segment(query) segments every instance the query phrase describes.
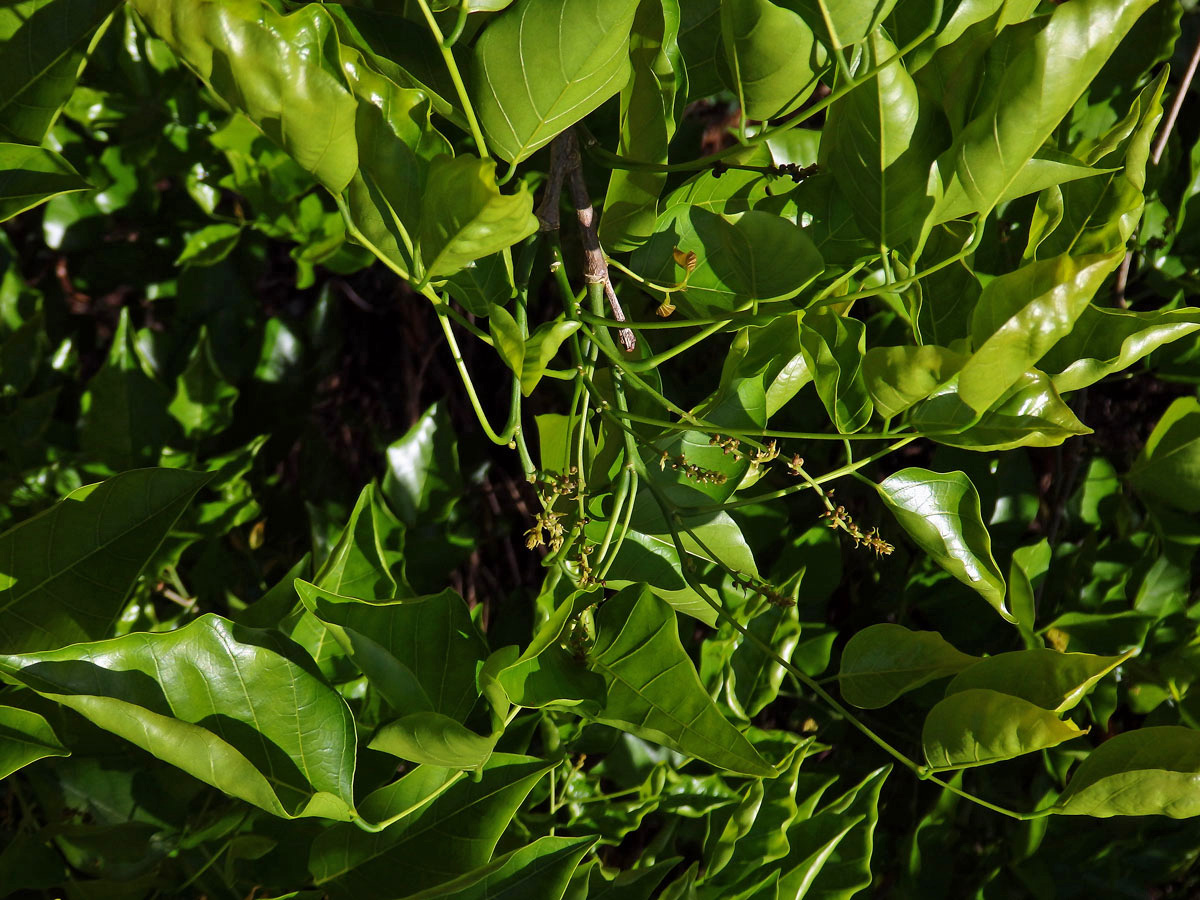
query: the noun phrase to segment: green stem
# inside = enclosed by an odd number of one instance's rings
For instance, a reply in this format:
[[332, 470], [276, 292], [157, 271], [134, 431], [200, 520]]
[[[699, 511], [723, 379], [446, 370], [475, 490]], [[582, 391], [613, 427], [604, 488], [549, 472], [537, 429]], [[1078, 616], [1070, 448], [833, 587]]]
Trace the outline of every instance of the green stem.
[[480, 156], [486, 160], [490, 157], [485, 141], [451, 47], [447, 42], [426, 0], [416, 0], [435, 39], [463, 109]]
[[521, 399], [519, 383], [515, 377], [509, 418], [502, 432], [498, 434], [492, 427], [483, 409], [448, 318], [438, 304], [435, 309], [453, 359], [468, 395], [469, 400], [484, 431], [489, 440], [498, 445], [506, 445], [511, 442], [519, 424]]
[[463, 0], [460, 4], [454, 28], [450, 34], [441, 42], [442, 46], [445, 50], [450, 50], [461, 36], [465, 28], [469, 12], [470, 4], [469, 0]]
[[439, 788], [404, 810], [378, 823], [370, 823], [360, 817], [355, 813], [352, 822], [362, 830], [369, 833], [377, 833], [425, 806], [449, 789], [466, 775], [466, 770], [458, 772]]

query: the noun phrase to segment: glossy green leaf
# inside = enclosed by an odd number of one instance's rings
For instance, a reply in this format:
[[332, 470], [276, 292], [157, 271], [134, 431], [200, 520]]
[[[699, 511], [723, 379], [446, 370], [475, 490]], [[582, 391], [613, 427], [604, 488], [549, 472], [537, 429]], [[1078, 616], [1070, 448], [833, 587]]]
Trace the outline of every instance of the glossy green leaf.
[[1129, 473], [1129, 481], [1139, 493], [1171, 507], [1191, 513], [1200, 510], [1200, 403], [1193, 397], [1181, 397], [1172, 402], [1155, 427]]
[[501, 307], [494, 307], [489, 318], [489, 325], [497, 351], [506, 364], [519, 379], [522, 393], [526, 397], [530, 396], [562, 345], [580, 326], [579, 321], [568, 321], [562, 316], [541, 325], [526, 339], [522, 340], [519, 327], [509, 313]]
[[734, 772], [758, 776], [773, 776], [774, 770], [724, 717], [704, 691], [694, 667], [679, 641], [676, 616], [671, 607], [642, 588], [630, 587], [608, 600], [596, 615], [597, 637], [589, 658], [589, 666], [604, 678], [608, 687], [607, 700], [597, 720]]
[[1060, 714], [1076, 706], [1098, 681], [1127, 659], [1132, 653], [1110, 657], [1079, 653], [1064, 653], [1048, 649], [1034, 649], [997, 654], [981, 660], [957, 675], [947, 687], [947, 695], [973, 689], [987, 689], [1022, 698], [1038, 706]]
[[489, 146], [502, 158], [512, 163], [521, 161], [618, 92], [630, 77], [628, 42], [638, 0], [519, 0], [488, 25], [475, 45], [471, 75], [471, 98]]
[[324, 624], [380, 693], [401, 714], [437, 711], [460, 723], [470, 711], [479, 695], [475, 676], [476, 666], [486, 658], [487, 650], [472, 621], [463, 599], [449, 589], [433, 596], [400, 600], [369, 601], [339, 595], [300, 580], [295, 585], [307, 609]]
[[1078, 318], [1072, 331], [1058, 342], [1042, 359], [1039, 367], [1048, 373], [1056, 389], [1061, 392], [1077, 390], [1094, 383], [1111, 374], [1124, 370], [1162, 346], [1185, 337], [1200, 329], [1200, 315], [1191, 309], [1139, 312], [1088, 305]]
[[506, 260], [502, 253], [475, 260], [469, 263], [462, 269], [445, 280], [444, 289], [471, 314], [480, 317], [488, 316], [492, 307], [506, 305], [515, 293], [512, 284], [511, 259]]
[[403, 533], [399, 523], [382, 502], [374, 484], [368, 484], [361, 492], [349, 519], [328, 558], [324, 561], [314, 578], [314, 584], [331, 593], [374, 601], [387, 601], [398, 596], [409, 596], [413, 591], [396, 580], [394, 568], [402, 557]]
[[877, 24], [887, 17], [897, 4], [897, 0], [790, 0], [789, 5], [800, 11], [815, 29], [828, 39], [832, 48], [837, 49], [849, 47], [866, 39]]
[[764, 120], [784, 115], [800, 106], [812, 93], [826, 64], [826, 55], [803, 19], [790, 9], [766, 0], [733, 0], [721, 4], [721, 20], [725, 57], [724, 62], [729, 74], [729, 87], [738, 98], [745, 115], [756, 120]]
[[[946, 189], [934, 218], [941, 220], [990, 210], [1011, 193], [1023, 171], [1068, 112], [1142, 12], [1150, 5], [1149, 0], [1085, 0], [1056, 7], [1052, 14], [1002, 31], [989, 50], [981, 69], [985, 80], [969, 122], [958, 132], [951, 147], [938, 159]], [[1048, 186], [1040, 183], [1032, 191]]]
[[[643, 0], [638, 4], [631, 31], [629, 49], [632, 70], [629, 80], [621, 90], [621, 128], [617, 152], [627, 158], [649, 163], [666, 163], [668, 144], [675, 132], [677, 100], [686, 88], [687, 78], [677, 41], [680, 24], [680, 5], [675, 1]], [[602, 245], [610, 251], [626, 251], [640, 245], [653, 231], [657, 217], [659, 197], [667, 181], [665, 172], [614, 169], [610, 176], [598, 233]]]
[[426, 409], [406, 433], [387, 447], [387, 469], [382, 486], [383, 494], [402, 521], [409, 527], [417, 526], [419, 519], [440, 521], [446, 518], [459, 498], [463, 487], [458, 458], [457, 436], [443, 405], [439, 401]]
[[867, 350], [862, 363], [865, 382], [877, 411], [883, 418], [891, 418], [931, 395], [960, 369], [968, 357], [945, 347], [929, 344], [921, 346], [872, 347]]
[[1054, 808], [1055, 813], [1106, 818], [1113, 816], [1163, 815], [1175, 818], [1189, 818], [1200, 814], [1200, 736], [1193, 729], [1174, 726], [1156, 726], [1139, 728], [1113, 737], [1100, 745], [1076, 769]]
[[1014, 621], [1005, 604], [1005, 581], [991, 551], [991, 538], [982, 520], [978, 492], [964, 472], [939, 473], [913, 466], [897, 472], [876, 486], [880, 496], [909, 536], [940, 566], [956, 578], [976, 591], [1007, 620]]
[[61, 154], [49, 149], [14, 143], [0, 143], [0, 221], [5, 221], [58, 195], [86, 190], [91, 187]]
[[71, 755], [69, 750], [63, 746], [53, 729], [43, 716], [29, 710], [8, 706], [0, 706], [0, 779], [6, 778], [13, 773], [38, 760], [49, 757], [65, 757]]
[[852, 434], [864, 428], [873, 413], [873, 404], [864, 379], [862, 366], [865, 347], [865, 327], [861, 321], [826, 311], [804, 317], [801, 323], [800, 344], [807, 367], [812, 374], [821, 401], [838, 431], [844, 434]]
[[453, 718], [436, 712], [423, 711], [409, 714], [389, 723], [379, 730], [369, 743], [370, 749], [387, 753], [416, 763], [458, 769], [480, 769], [489, 757], [495, 744], [495, 738], [478, 735]]
[[136, 470], [71, 492], [55, 506], [0, 535], [0, 648], [9, 653], [49, 648], [108, 635], [135, 580], [199, 488], [209, 479], [205, 474], [173, 469]]
[[1103, 280], [1120, 262], [1120, 253], [1076, 258], [1062, 256], [1028, 265], [991, 281], [985, 286], [972, 316], [971, 336], [975, 351], [958, 373], [958, 393], [963, 402], [980, 414], [988, 409], [1059, 340], [1069, 333]]
[[495, 162], [466, 155], [452, 158], [440, 157], [431, 165], [422, 199], [417, 249], [425, 279], [455, 274], [471, 262], [498, 252], [518, 242], [536, 231], [538, 224], [532, 208], [532, 196], [524, 185], [513, 195], [501, 194], [495, 183]]
[[579, 659], [566, 648], [571, 623], [589, 606], [599, 599], [594, 593], [579, 591], [562, 601], [542, 626], [538, 629], [529, 645], [517, 659], [497, 674], [497, 680], [513, 704], [537, 709], [548, 705], [579, 708], [584, 714], [594, 715], [605, 702], [605, 686], [602, 678], [588, 669], [585, 660]]
[[305, 169], [336, 194], [346, 188], [359, 165], [355, 126], [357, 102], [329, 61], [330, 44], [337, 41], [331, 18], [318, 6], [306, 6], [286, 16], [255, 0], [228, 2], [156, 2], [141, 0], [133, 5], [153, 30], [224, 98], [244, 112], [272, 140], [286, 150]]
[[989, 764], [1055, 746], [1085, 733], [1068, 720], [1060, 720], [1056, 714], [1019, 697], [984, 689], [970, 689], [950, 695], [933, 707], [927, 716], [922, 731], [922, 742], [927, 763], [935, 768], [967, 767]]
[[979, 662], [978, 658], [958, 651], [936, 631], [912, 631], [899, 625], [880, 623], [853, 634], [843, 651], [838, 678], [843, 698], [854, 706], [871, 709], [886, 706], [902, 694], [935, 680], [957, 674]]
[[380, 832], [369, 833], [350, 826], [336, 826], [322, 833], [313, 843], [308, 867], [318, 885], [337, 880], [337, 887], [345, 893], [387, 895], [399, 884], [410, 893], [430, 888], [472, 871], [490, 861], [495, 845], [525, 797], [552, 766], [540, 760], [508, 754], [494, 754], [478, 780], [458, 779], [446, 786], [445, 770], [425, 766], [364, 798], [360, 808], [365, 819], [384, 822], [402, 812], [406, 815]]
[[406, 900], [431, 900], [438, 897], [452, 897], [456, 900], [524, 900], [531, 897], [540, 900], [560, 900], [580, 860], [596, 842], [596, 837], [567, 837], [545, 836], [527, 845], [502, 856], [467, 874], [438, 886], [409, 896]]
[[785, 669], [775, 658], [789, 660], [800, 639], [801, 629], [795, 606], [785, 607], [772, 606], [752, 618], [747, 627], [750, 633], [772, 648], [773, 655], [769, 655], [753, 640], [746, 638], [740, 641], [729, 659], [729, 675], [726, 695], [734, 709], [749, 719], [755, 716], [776, 699], [785, 676]]
[[85, 451], [114, 470], [119, 470], [157, 464], [164, 444], [168, 441], [174, 429], [168, 410], [168, 394], [165, 388], [150, 376], [148, 363], [136, 344], [127, 306], [122, 312], [105, 364], [89, 381], [81, 406], [80, 442]]
[[87, 57], [110, 15], [119, 4], [111, 0], [21, 0], [0, 7], [0, 139], [31, 145], [41, 145], [61, 108], [73, 91]]
[[228, 256], [237, 246], [242, 233], [242, 225], [230, 223], [217, 223], [208, 225], [189, 235], [182, 251], [175, 261], [177, 265], [186, 265], [202, 266], [213, 265]]
[[193, 439], [207, 436], [226, 429], [233, 420], [233, 408], [239, 396], [239, 390], [227, 380], [216, 363], [206, 329], [202, 328], [186, 367], [177, 379], [175, 396], [168, 407], [169, 412], [182, 426], [186, 436]]
[[[880, 68], [878, 74], [831, 106], [821, 138], [821, 166], [831, 171], [855, 212], [855, 219], [866, 236], [888, 247], [896, 247], [918, 234], [936, 199], [928, 193], [931, 166], [946, 143], [929, 103], [921, 104], [916, 85], [905, 69], [902, 61], [896, 60]], [[872, 69], [895, 54], [896, 47], [878, 31], [867, 40]]]
[[911, 421], [920, 431], [940, 443], [979, 451], [1011, 449], [1022, 446], [1057, 446], [1069, 438], [1092, 433], [1092, 429], [1083, 424], [1054, 388], [1049, 377], [1036, 369], [1031, 369], [1020, 377], [1000, 398], [993, 407], [981, 415], [976, 415], [960, 398], [955, 378], [914, 410]]
[[210, 613], [176, 631], [158, 634], [138, 633], [94, 644], [76, 644], [61, 650], [0, 657], [0, 670], [6, 678], [70, 708], [96, 724], [227, 793], [282, 817], [311, 816], [348, 820], [352, 816], [355, 730], [351, 715], [342, 698], [312, 671], [312, 663], [296, 653], [298, 648], [275, 633], [244, 628]]

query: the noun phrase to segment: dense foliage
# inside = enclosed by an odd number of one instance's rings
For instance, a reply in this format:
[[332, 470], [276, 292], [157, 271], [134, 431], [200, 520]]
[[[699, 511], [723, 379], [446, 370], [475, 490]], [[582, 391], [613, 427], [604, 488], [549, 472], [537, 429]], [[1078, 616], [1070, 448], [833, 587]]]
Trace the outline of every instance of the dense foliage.
[[776, 900], [815, 898], [1196, 896], [1200, 803], [1200, 579], [1200, 307], [1200, 105], [1190, 84], [1200, 16], [1171, 0], [346, 0], [11, 0], [0, 11], [0, 572], [0, 898], [287, 897]]

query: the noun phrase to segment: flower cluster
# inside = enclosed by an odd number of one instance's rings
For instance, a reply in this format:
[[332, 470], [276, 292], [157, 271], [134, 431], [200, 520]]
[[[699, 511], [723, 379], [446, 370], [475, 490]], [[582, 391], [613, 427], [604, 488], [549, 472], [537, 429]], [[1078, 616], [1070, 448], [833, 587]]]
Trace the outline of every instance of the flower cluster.
[[688, 479], [704, 484], [723, 484], [727, 477], [724, 473], [702, 467], [689, 462], [683, 454], [672, 457], [667, 451], [663, 451], [660, 460], [660, 469], [665, 471], [668, 464], [675, 470], [681, 470]]
[[534, 525], [525, 532], [526, 542], [526, 547], [531, 550], [539, 546], [548, 545], [551, 552], [556, 552], [562, 545], [564, 538], [564, 527], [560, 521], [564, 514], [548, 509], [536, 515]]
[[[894, 550], [894, 546], [881, 538], [877, 527], [873, 527], [868, 531], [864, 532], [847, 511], [844, 506], [839, 505], [825, 511], [820, 517], [831, 528], [840, 528], [848, 533], [854, 539], [856, 548], [860, 546], [865, 546], [880, 556], [890, 555]], [[832, 490], [826, 493], [827, 498], [833, 494]]]
[[773, 606], [782, 607], [790, 607], [795, 605], [794, 599], [785, 595], [771, 584], [762, 580], [756, 580], [750, 577], [741, 577], [739, 572], [733, 578], [734, 584], [744, 592], [749, 591], [762, 597]]

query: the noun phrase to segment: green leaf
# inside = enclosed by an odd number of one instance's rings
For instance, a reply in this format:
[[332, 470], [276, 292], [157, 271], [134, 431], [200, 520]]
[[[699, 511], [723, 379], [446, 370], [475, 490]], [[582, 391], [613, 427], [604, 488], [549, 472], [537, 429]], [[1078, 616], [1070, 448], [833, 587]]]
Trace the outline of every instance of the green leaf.
[[[970, 119], [938, 161], [946, 191], [933, 217], [938, 221], [993, 209], [1003, 198], [1015, 196], [1014, 187], [1030, 161], [1066, 115], [1139, 16], [1153, 0], [1080, 0], [1055, 7], [1053, 14], [1003, 29], [989, 50], [981, 68], [984, 84], [976, 88], [978, 101]], [[1048, 185], [1042, 183], [1031, 189], [1038, 190]]]
[[424, 711], [409, 714], [389, 723], [379, 730], [369, 743], [370, 749], [384, 752], [416, 763], [450, 768], [479, 770], [490, 757], [497, 736], [485, 737], [477, 734], [454, 719], [437, 712]]
[[[632, 73], [621, 92], [621, 128], [617, 152], [623, 157], [644, 162], [662, 164], [668, 161], [668, 144], [675, 132], [677, 102], [686, 89], [687, 77], [677, 42], [680, 20], [680, 7], [677, 0], [643, 0], [638, 4], [631, 31], [629, 48]], [[658, 200], [668, 178], [665, 172], [614, 169], [610, 176], [599, 227], [599, 240], [610, 251], [628, 251], [643, 243], [653, 232], [658, 210]]]
[[239, 242], [243, 228], [241, 224], [225, 223], [215, 223], [204, 227], [188, 235], [184, 248], [175, 261], [176, 265], [208, 266], [217, 263], [230, 254]]
[[376, 688], [399, 713], [439, 712], [461, 723], [480, 696], [475, 677], [476, 668], [487, 656], [486, 646], [476, 630], [464, 601], [450, 589], [432, 596], [399, 600], [368, 601], [339, 595], [298, 579], [295, 586], [306, 608], [321, 621]]
[[754, 641], [748, 638], [740, 639], [730, 658], [726, 697], [734, 709], [750, 720], [776, 699], [785, 675], [785, 669], [776, 659], [790, 660], [800, 638], [801, 630], [795, 606], [785, 607], [772, 606], [754, 617], [747, 625], [748, 631], [772, 649], [774, 655], [769, 655]]
[[443, 405], [439, 401], [426, 409], [408, 431], [386, 448], [387, 468], [382, 487], [383, 494], [406, 526], [415, 527], [420, 520], [438, 522], [446, 519], [462, 493], [463, 485], [458, 459], [457, 436]]
[[927, 716], [922, 731], [922, 742], [926, 759], [930, 766], [939, 769], [978, 766], [1000, 761], [1051, 747], [1086, 733], [1068, 720], [1060, 720], [1056, 714], [1019, 697], [984, 689], [970, 689], [950, 695], [933, 707]]
[[911, 538], [940, 566], [960, 581], [977, 591], [1002, 617], [1011, 622], [1013, 617], [1005, 605], [1006, 588], [1003, 576], [991, 552], [991, 538], [982, 521], [978, 493], [967, 475], [960, 471], [944, 473], [914, 467], [895, 472], [876, 487], [879, 495]]
[[0, 780], [38, 760], [49, 757], [66, 757], [71, 755], [70, 751], [62, 745], [49, 723], [40, 715], [29, 710], [8, 706], [0, 706]]
[[86, 190], [91, 187], [62, 156], [50, 149], [13, 143], [0, 143], [0, 223], [59, 195]]
[[1042, 359], [1039, 367], [1047, 372], [1058, 392], [1074, 391], [1090, 385], [1111, 374], [1122, 371], [1160, 347], [1190, 335], [1200, 328], [1200, 315], [1193, 309], [1138, 312], [1097, 307], [1089, 304], [1079, 316], [1072, 331], [1058, 342]]
[[329, 556], [321, 566], [313, 580], [316, 585], [333, 594], [356, 597], [372, 601], [389, 601], [398, 596], [411, 596], [413, 591], [394, 577], [393, 569], [402, 560], [403, 530], [400, 524], [381, 501], [375, 484], [368, 484], [361, 492], [349, 519]]
[[511, 259], [505, 260], [505, 254], [500, 253], [472, 261], [447, 279], [444, 286], [445, 290], [470, 313], [478, 317], [487, 317], [494, 306], [503, 306], [514, 296], [512, 282]]
[[852, 434], [864, 428], [873, 413], [873, 404], [863, 376], [863, 358], [865, 350], [865, 325], [857, 319], [840, 316], [830, 310], [803, 317], [801, 324], [800, 344], [808, 370], [812, 373], [821, 401], [838, 431], [844, 434]]
[[831, 47], [835, 50], [852, 46], [864, 40], [882, 20], [886, 18], [897, 4], [897, 0], [790, 0], [789, 5], [800, 12], [815, 29], [827, 36]]
[[108, 0], [19, 0], [0, 7], [0, 139], [33, 145], [42, 144], [61, 108], [73, 91], [88, 55], [103, 32], [104, 25], [119, 2]]
[[757, 776], [774, 776], [775, 770], [757, 753], [744, 736], [725, 719], [703, 689], [696, 671], [679, 641], [676, 618], [672, 608], [642, 588], [629, 587], [607, 601], [596, 616], [597, 637], [588, 661], [591, 668], [606, 679], [608, 687], [607, 702], [596, 718], [600, 721], [733, 772]]
[[[830, 170], [855, 211], [855, 219], [866, 236], [888, 247], [897, 247], [918, 234], [935, 200], [926, 191], [935, 159], [946, 144], [929, 103], [921, 104], [916, 86], [899, 59], [880, 68], [876, 76], [854, 89], [830, 107], [826, 126], [822, 131], [820, 161], [822, 168]], [[897, 48], [877, 30], [867, 41], [872, 69], [895, 54]]]
[[10, 653], [44, 649], [107, 636], [124, 606], [124, 601], [140, 573], [208, 475], [176, 469], [149, 469], [129, 472], [100, 483], [78, 488], [51, 508], [0, 535], [0, 637], [0, 649]]
[[1092, 433], [1092, 429], [1083, 424], [1059, 395], [1048, 376], [1036, 369], [1031, 369], [1020, 377], [990, 410], [978, 416], [960, 399], [955, 378], [914, 410], [911, 421], [922, 433], [939, 443], [978, 451], [1005, 450], [1023, 446], [1057, 446], [1069, 438]]
[[1077, 768], [1054, 808], [1055, 813], [1106, 818], [1113, 816], [1164, 815], [1173, 818], [1189, 818], [1200, 814], [1200, 734], [1189, 728], [1174, 726], [1144, 727], [1117, 735], [1101, 744]]
[[136, 344], [127, 306], [123, 310], [105, 363], [89, 382], [81, 404], [80, 442], [86, 452], [115, 470], [158, 464], [164, 443], [168, 441], [174, 429], [168, 410], [168, 392], [148, 374], [149, 366]]
[[895, 624], [881, 623], [859, 631], [851, 637], [843, 651], [838, 678], [843, 698], [854, 706], [870, 709], [885, 707], [902, 694], [935, 680], [956, 674], [978, 663], [978, 658], [958, 651], [936, 631], [913, 631]]
[[530, 844], [502, 856], [471, 872], [436, 887], [407, 896], [405, 900], [429, 900], [440, 897], [452, 897], [456, 900], [526, 900], [531, 897], [540, 900], [560, 900], [580, 860], [596, 842], [596, 836], [574, 837], [544, 836]]
[[1180, 397], [1173, 401], [1154, 428], [1128, 475], [1130, 483], [1142, 495], [1173, 508], [1192, 513], [1200, 510], [1200, 402], [1194, 397]]
[[445, 770], [422, 766], [398, 781], [371, 794], [360, 804], [363, 817], [382, 823], [402, 812], [406, 815], [380, 832], [370, 834], [350, 825], [338, 825], [326, 830], [314, 841], [309, 858], [309, 869], [318, 885], [335, 880], [341, 892], [359, 896], [391, 895], [399, 884], [409, 893], [431, 888], [486, 864], [492, 857], [495, 844], [533, 787], [553, 765], [525, 756], [496, 753], [487, 764], [478, 780], [460, 779], [446, 787]]
[[341, 697], [313, 672], [312, 662], [276, 633], [244, 628], [210, 613], [171, 633], [134, 633], [108, 641], [31, 654], [0, 656], [0, 671], [8, 679], [76, 711], [96, 725], [123, 738], [218, 789], [281, 817], [312, 816], [349, 820], [352, 816], [355, 732], [352, 716]]
[[878, 414], [885, 419], [895, 416], [928, 397], [958, 372], [968, 357], [950, 349], [932, 344], [920, 346], [871, 347], [867, 350], [862, 363], [865, 382]]
[[534, 233], [539, 226], [532, 207], [532, 196], [524, 184], [512, 195], [501, 194], [495, 183], [495, 162], [465, 155], [452, 158], [440, 157], [432, 162], [422, 198], [417, 250], [425, 280], [455, 274], [469, 263], [505, 249]]
[[185, 369], [176, 379], [176, 393], [168, 408], [169, 412], [181, 425], [187, 437], [193, 439], [209, 436], [228, 427], [233, 419], [233, 408], [239, 396], [239, 390], [227, 380], [216, 363], [206, 328], [202, 327]]
[[1118, 263], [1123, 253], [1075, 258], [1064, 256], [1033, 263], [989, 282], [984, 288], [972, 317], [971, 336], [975, 350], [958, 374], [958, 393], [963, 402], [980, 414], [988, 409], [1057, 342], [1069, 333], [1104, 279]]
[[793, 11], [766, 0], [729, 0], [720, 5], [723, 40], [729, 87], [739, 99], [744, 115], [755, 120], [765, 120], [785, 115], [798, 107], [810, 96], [827, 64], [826, 55], [803, 19]]
[[957, 675], [947, 687], [947, 695], [971, 689], [987, 689], [1022, 698], [1038, 706], [1060, 714], [1076, 706], [1097, 682], [1136, 652], [1132, 651], [1120, 656], [1098, 656], [1082, 653], [1063, 653], [1049, 649], [1032, 649], [998, 654], [978, 661]]
[[475, 44], [470, 83], [472, 100], [489, 146], [504, 160], [515, 163], [522, 160], [617, 93], [630, 77], [627, 47], [638, 0], [519, 0], [489, 24]]
[[497, 674], [497, 680], [513, 704], [531, 708], [539, 708], [550, 705], [558, 707], [577, 707], [585, 715], [594, 715], [603, 706], [605, 699], [605, 686], [602, 678], [588, 669], [584, 661], [576, 659], [564, 646], [573, 622], [598, 599], [594, 593], [577, 590], [561, 603], [534, 635], [533, 639], [520, 657]]
[[489, 327], [495, 348], [503, 361], [519, 380], [523, 396], [530, 396], [564, 341], [578, 330], [580, 323], [574, 320], [566, 321], [564, 315], [543, 324], [526, 339], [522, 340], [520, 328], [513, 317], [502, 307], [496, 306], [489, 313]]

